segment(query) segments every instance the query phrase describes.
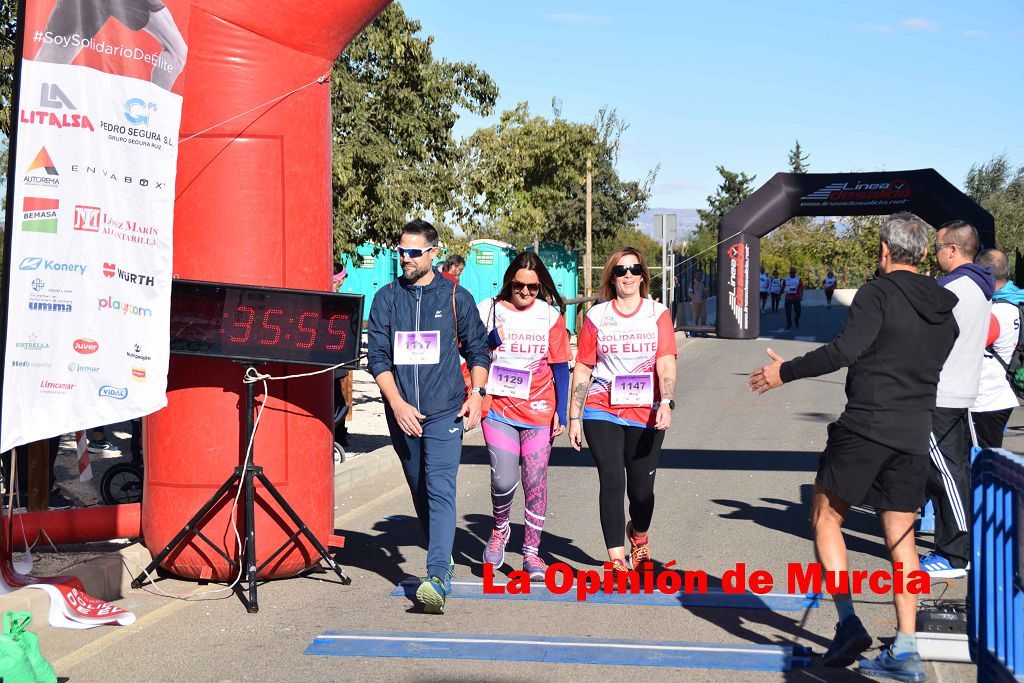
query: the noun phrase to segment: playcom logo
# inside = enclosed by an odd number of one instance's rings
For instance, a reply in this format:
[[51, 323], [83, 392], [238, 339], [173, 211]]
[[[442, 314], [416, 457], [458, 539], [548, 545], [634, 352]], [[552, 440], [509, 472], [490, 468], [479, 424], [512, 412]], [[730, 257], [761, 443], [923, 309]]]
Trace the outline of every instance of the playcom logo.
[[110, 398], [118, 400], [124, 400], [128, 395], [128, 387], [116, 387], [108, 385], [100, 386], [98, 393], [100, 397]]

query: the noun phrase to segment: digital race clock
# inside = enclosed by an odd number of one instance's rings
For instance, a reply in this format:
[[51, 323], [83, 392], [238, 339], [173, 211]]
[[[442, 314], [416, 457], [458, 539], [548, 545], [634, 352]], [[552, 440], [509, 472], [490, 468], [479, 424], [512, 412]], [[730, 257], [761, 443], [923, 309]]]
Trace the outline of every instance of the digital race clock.
[[245, 361], [286, 362], [328, 366], [356, 361], [360, 350], [363, 296], [315, 291], [249, 286], [185, 280], [173, 280], [170, 325], [170, 353], [226, 358]]

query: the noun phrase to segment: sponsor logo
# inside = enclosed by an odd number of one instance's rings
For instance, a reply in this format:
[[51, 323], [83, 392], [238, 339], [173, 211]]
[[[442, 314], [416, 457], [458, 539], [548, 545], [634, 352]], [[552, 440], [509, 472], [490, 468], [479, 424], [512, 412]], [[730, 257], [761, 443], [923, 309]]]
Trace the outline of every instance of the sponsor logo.
[[116, 387], [108, 385], [99, 387], [98, 396], [106, 398], [110, 398], [118, 400], [124, 400], [128, 395], [128, 387]]
[[131, 369], [132, 379], [137, 382], [142, 383], [146, 382], [147, 378], [146, 369], [143, 367], [132, 367]]
[[55, 287], [48, 287], [41, 278], [34, 278], [31, 283], [32, 292], [28, 294], [28, 310], [33, 311], [68, 313], [72, 312], [72, 302], [69, 297], [71, 290]]
[[108, 278], [117, 277], [130, 284], [148, 287], [153, 287], [155, 283], [155, 277], [141, 273], [134, 273], [123, 270], [117, 267], [115, 263], [104, 262], [103, 267], [103, 273]]
[[132, 359], [145, 362], [152, 360], [151, 356], [143, 352], [143, 347], [139, 344], [134, 344], [131, 350], [127, 352], [127, 356]]
[[89, 373], [94, 373], [99, 372], [100, 368], [97, 366], [88, 366], [72, 361], [74, 362], [69, 363], [67, 367], [70, 372]]
[[78, 353], [85, 355], [91, 354], [98, 351], [99, 345], [97, 341], [87, 338], [80, 338], [73, 341], [73, 349]]
[[42, 291], [45, 287], [45, 281], [39, 278], [32, 279], [31, 286], [32, 290], [36, 292]]
[[36, 257], [24, 257], [19, 265], [19, 269], [25, 271], [35, 271], [41, 269], [57, 272], [69, 272], [84, 275], [86, 269], [86, 265], [58, 261]]
[[28, 334], [27, 341], [15, 343], [15, 348], [26, 351], [37, 351], [46, 350], [50, 348], [48, 343], [38, 341], [38, 335], [34, 334]]
[[61, 313], [68, 313], [72, 312], [72, 306], [71, 302], [30, 301], [28, 304], [28, 310], [33, 311]]
[[21, 110], [20, 115], [20, 123], [53, 127], [60, 129], [69, 128], [86, 129], [90, 131], [95, 131], [94, 127], [88, 116], [77, 114], [59, 114], [43, 111], [31, 111]]
[[901, 179], [894, 179], [890, 181], [874, 182], [838, 182], [832, 183], [802, 197], [800, 202], [819, 203], [869, 203], [873, 204], [904, 203], [911, 197], [911, 190], [908, 182]]
[[42, 393], [57, 394], [65, 394], [73, 390], [77, 386], [75, 383], [61, 382], [55, 382], [48, 380], [40, 380], [39, 388]]
[[148, 317], [152, 316], [152, 309], [138, 306], [125, 301], [115, 300], [109, 297], [98, 299], [98, 310], [102, 310], [106, 309], [119, 312], [126, 316], [128, 315], [140, 317]]
[[116, 273], [116, 264], [112, 263], [104, 262], [103, 267], [103, 273], [105, 277], [109, 278], [113, 278]]
[[75, 106], [58, 85], [49, 83], [42, 83], [39, 103], [41, 107], [48, 108], [58, 109], [78, 110]]
[[98, 207], [80, 205], [76, 205], [74, 215], [74, 220], [73, 229], [79, 231], [98, 232], [100, 227], [100, 221], [102, 210]]
[[157, 228], [134, 221], [121, 219], [110, 215], [99, 207], [83, 205], [75, 205], [74, 230], [89, 232], [99, 232], [104, 235], [113, 236], [122, 241], [145, 246], [155, 246], [159, 232]]
[[35, 158], [30, 164], [27, 169], [23, 181], [26, 186], [49, 187], [56, 187], [60, 185], [59, 174], [55, 165], [45, 147], [41, 147]]
[[70, 167], [70, 172], [81, 175], [101, 177], [111, 182], [120, 185], [128, 185], [157, 190], [162, 189], [166, 186], [166, 182], [162, 181], [158, 181], [151, 178], [140, 177], [136, 175], [129, 175], [113, 169], [109, 169], [88, 165], [72, 164]]
[[12, 367], [21, 368], [51, 368], [53, 363], [47, 362], [23, 361], [21, 360], [12, 360], [11, 365]]
[[23, 231], [52, 234], [56, 234], [58, 230], [58, 221], [59, 199], [31, 197], [23, 197], [22, 227]]
[[157, 112], [157, 104], [137, 98], [130, 98], [124, 104], [124, 117], [129, 123], [139, 125], [149, 125], [150, 118], [151, 114]]
[[730, 309], [733, 313], [741, 329], [746, 329], [748, 322], [748, 313], [746, 295], [746, 289], [748, 277], [748, 263], [746, 245], [741, 242], [731, 246], [727, 251], [729, 262], [730, 273], [728, 287], [728, 301]]
[[130, 125], [125, 125], [117, 122], [101, 121], [99, 125], [102, 131], [107, 132], [107, 139], [115, 142], [119, 142], [161, 150], [164, 146], [173, 147], [175, 140], [168, 136], [145, 127]]

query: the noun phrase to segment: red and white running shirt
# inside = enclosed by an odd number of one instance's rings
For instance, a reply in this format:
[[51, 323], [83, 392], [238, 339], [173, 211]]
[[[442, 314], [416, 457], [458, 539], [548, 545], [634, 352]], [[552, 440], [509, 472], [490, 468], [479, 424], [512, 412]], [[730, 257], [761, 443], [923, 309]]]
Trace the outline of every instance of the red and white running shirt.
[[[677, 354], [673, 321], [667, 308], [663, 304], [644, 298], [636, 310], [628, 314], [620, 312], [613, 301], [599, 303], [589, 310], [578, 338], [577, 361], [592, 367], [592, 381], [582, 417], [586, 419], [603, 419], [621, 424], [653, 428], [656, 420], [656, 411], [660, 403], [660, 384], [655, 363], [659, 357]], [[637, 375], [650, 372], [653, 380], [653, 402], [643, 405], [612, 405], [612, 387], [616, 376]]]
[[[550, 427], [556, 406], [554, 382], [550, 364], [569, 362], [571, 355], [569, 338], [564, 321], [557, 309], [539, 299], [526, 309], [520, 310], [507, 302], [488, 299], [477, 304], [481, 319], [488, 332], [500, 327], [502, 345], [491, 351], [491, 364], [488, 381], [489, 410], [485, 412], [487, 417], [521, 427]], [[509, 374], [521, 378], [525, 377], [525, 370], [530, 372], [528, 386], [522, 385], [523, 396], [496, 395], [508, 386], [501, 383], [500, 378]], [[519, 370], [519, 373], [507, 373], [502, 369]]]

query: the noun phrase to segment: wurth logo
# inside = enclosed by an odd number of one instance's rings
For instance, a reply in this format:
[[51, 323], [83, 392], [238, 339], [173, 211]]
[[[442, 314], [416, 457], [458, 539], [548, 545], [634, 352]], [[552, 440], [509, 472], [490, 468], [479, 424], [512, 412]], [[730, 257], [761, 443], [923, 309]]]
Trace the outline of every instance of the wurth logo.
[[113, 278], [116, 273], [116, 264], [104, 262], [102, 271], [105, 277], [109, 278]]
[[92, 206], [76, 205], [74, 216], [74, 230], [79, 231], [98, 232], [100, 228], [102, 210], [98, 207]]
[[153, 287], [155, 283], [155, 278], [152, 276], [139, 273], [133, 273], [117, 268], [116, 273], [117, 277], [130, 284], [146, 287]]

